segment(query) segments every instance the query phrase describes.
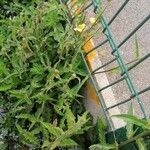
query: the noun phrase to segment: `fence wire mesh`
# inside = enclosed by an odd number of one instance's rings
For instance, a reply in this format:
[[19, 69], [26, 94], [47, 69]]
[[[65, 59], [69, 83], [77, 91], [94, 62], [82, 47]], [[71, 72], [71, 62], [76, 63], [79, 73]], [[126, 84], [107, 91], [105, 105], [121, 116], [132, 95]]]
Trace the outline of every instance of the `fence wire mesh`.
[[[121, 53], [123, 45], [128, 42], [131, 37], [136, 34], [136, 33], [141, 27], [145, 25], [145, 23], [149, 21], [150, 17], [150, 13], [136, 26], [134, 28], [131, 32], [129, 32], [127, 36], [118, 44], [117, 45], [116, 39], [111, 30], [111, 25], [114, 23], [121, 12], [124, 11], [125, 7], [129, 4], [130, 0], [125, 0], [115, 13], [114, 13], [112, 17], [108, 22], [106, 19], [104, 15], [102, 14], [98, 19], [98, 20], [100, 24], [103, 28], [102, 32], [105, 37], [105, 41], [99, 41], [96, 46], [85, 53], [83, 51], [82, 56], [83, 59], [89, 74], [89, 76], [92, 82], [98, 97], [104, 113], [107, 120], [111, 129], [114, 129], [113, 124], [111, 120], [111, 117], [108, 112], [109, 110], [114, 108], [125, 104], [133, 100], [137, 102], [142, 113], [144, 118], [147, 119], [148, 115], [145, 109], [144, 103], [140, 96], [141, 95], [146, 92], [150, 92], [150, 85], [147, 86], [141, 90], [138, 90], [137, 86], [135, 84], [130, 72], [143, 62], [150, 58], [150, 54], [149, 52], [145, 55], [139, 59], [137, 60], [129, 66], [128, 65], [125, 61]], [[102, 95], [101, 92], [115, 85], [121, 83], [119, 82], [125, 81], [127, 87], [130, 92], [130, 96], [127, 98], [111, 106], [107, 107], [105, 103], [105, 100]], [[110, 48], [111, 46], [111, 51], [112, 59], [109, 60], [94, 70], [90, 71], [86, 58], [89, 54], [106, 44], [109, 44]], [[115, 80], [108, 85], [99, 89], [95, 80], [94, 75], [102, 73], [100, 70], [110, 65], [115, 62], [117, 63], [120, 70], [120, 78], [116, 80]], [[91, 0], [93, 1], [88, 1], [88, 4], [84, 7], [82, 8], [82, 12], [92, 8], [92, 9], [96, 15], [98, 13], [98, 9], [102, 7], [102, 3], [98, 0]], [[75, 15], [73, 19], [76, 17]]]

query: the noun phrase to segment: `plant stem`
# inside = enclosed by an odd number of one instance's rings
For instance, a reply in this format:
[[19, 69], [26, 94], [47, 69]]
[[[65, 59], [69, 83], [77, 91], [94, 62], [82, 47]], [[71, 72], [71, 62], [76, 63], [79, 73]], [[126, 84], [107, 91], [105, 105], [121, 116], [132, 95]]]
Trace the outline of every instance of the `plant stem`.
[[150, 135], [150, 130], [146, 131], [145, 131], [130, 139], [126, 140], [126, 141], [121, 143], [121, 145], [120, 143], [118, 148], [120, 148], [126, 145], [135, 141], [140, 138], [145, 137], [149, 135]]

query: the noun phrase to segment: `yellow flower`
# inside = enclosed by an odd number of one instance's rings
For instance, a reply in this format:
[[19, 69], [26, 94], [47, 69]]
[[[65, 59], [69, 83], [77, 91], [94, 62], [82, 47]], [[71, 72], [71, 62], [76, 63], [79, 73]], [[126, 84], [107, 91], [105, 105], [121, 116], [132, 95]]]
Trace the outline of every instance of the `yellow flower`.
[[90, 21], [93, 25], [96, 21], [97, 20], [93, 17], [92, 18], [91, 16]]
[[85, 24], [81, 24], [79, 25], [75, 28], [74, 29], [75, 31], [82, 32], [86, 26]]

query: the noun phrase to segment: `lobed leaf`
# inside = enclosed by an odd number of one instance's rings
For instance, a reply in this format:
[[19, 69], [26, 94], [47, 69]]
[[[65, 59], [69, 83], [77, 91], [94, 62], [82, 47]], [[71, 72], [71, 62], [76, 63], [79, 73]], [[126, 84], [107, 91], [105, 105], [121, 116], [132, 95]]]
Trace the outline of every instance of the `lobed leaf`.
[[[127, 137], [128, 139], [132, 137], [135, 133], [134, 129], [133, 128], [134, 124], [130, 122], [127, 122], [126, 128], [127, 132], [126, 131]], [[133, 103], [131, 101], [131, 103], [129, 107], [128, 114], [130, 115], [134, 115]]]
[[105, 144], [106, 143], [106, 139], [105, 134], [107, 127], [105, 120], [101, 117], [102, 118], [98, 118], [97, 121], [96, 128], [97, 126], [98, 134], [98, 138], [100, 143]]
[[111, 117], [116, 117], [122, 119], [127, 122], [130, 123], [135, 124], [143, 128], [144, 129], [150, 129], [150, 127], [147, 121], [142, 119], [140, 119], [135, 116], [127, 114], [123, 114], [119, 115], [115, 115]]
[[39, 141], [38, 140], [34, 135], [34, 134], [26, 130], [21, 128], [21, 126], [17, 124], [16, 126], [21, 135], [28, 141], [31, 143], [36, 144], [34, 145], [39, 145]]
[[40, 121], [41, 125], [49, 131], [49, 133], [57, 137], [63, 134], [63, 130], [61, 128], [57, 127], [56, 128], [53, 124], [45, 122]]
[[88, 148], [91, 150], [118, 150], [118, 146], [114, 144], [96, 144], [91, 146]]
[[147, 150], [146, 143], [145, 143], [143, 138], [140, 138], [136, 140], [136, 144], [137, 144], [139, 150]]
[[64, 147], [73, 146], [77, 146], [77, 143], [73, 140], [69, 138], [67, 139], [68, 138], [65, 139], [60, 142], [60, 146]]
[[75, 119], [76, 119], [71, 110], [68, 106], [66, 110], [66, 116], [65, 114], [68, 128], [71, 128], [75, 123]]

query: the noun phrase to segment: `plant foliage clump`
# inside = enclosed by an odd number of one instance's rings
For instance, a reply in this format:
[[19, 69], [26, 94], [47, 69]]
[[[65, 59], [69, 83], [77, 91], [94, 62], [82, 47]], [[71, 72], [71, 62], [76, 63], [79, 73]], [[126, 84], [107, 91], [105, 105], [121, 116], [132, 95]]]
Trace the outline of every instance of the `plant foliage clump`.
[[[80, 56], [81, 45], [83, 39], [79, 40], [79, 36], [75, 34], [72, 26], [66, 14], [66, 10], [65, 5], [59, 3], [55, 0], [49, 1], [30, 1], [29, 5], [17, 2], [15, 3], [11, 2], [10, 5], [5, 4], [5, 10], [1, 14], [0, 27], [0, 108], [0, 116], [1, 149], [21, 149], [24, 147], [31, 147], [35, 149], [48, 149], [52, 150], [58, 147], [68, 147], [77, 145], [76, 141], [71, 137], [82, 133], [87, 129], [88, 115], [85, 111], [79, 98], [79, 91], [87, 79], [86, 73], [84, 70]], [[11, 13], [14, 9], [18, 12], [16, 14]], [[11, 9], [12, 3], [13, 5], [13, 10]]]

